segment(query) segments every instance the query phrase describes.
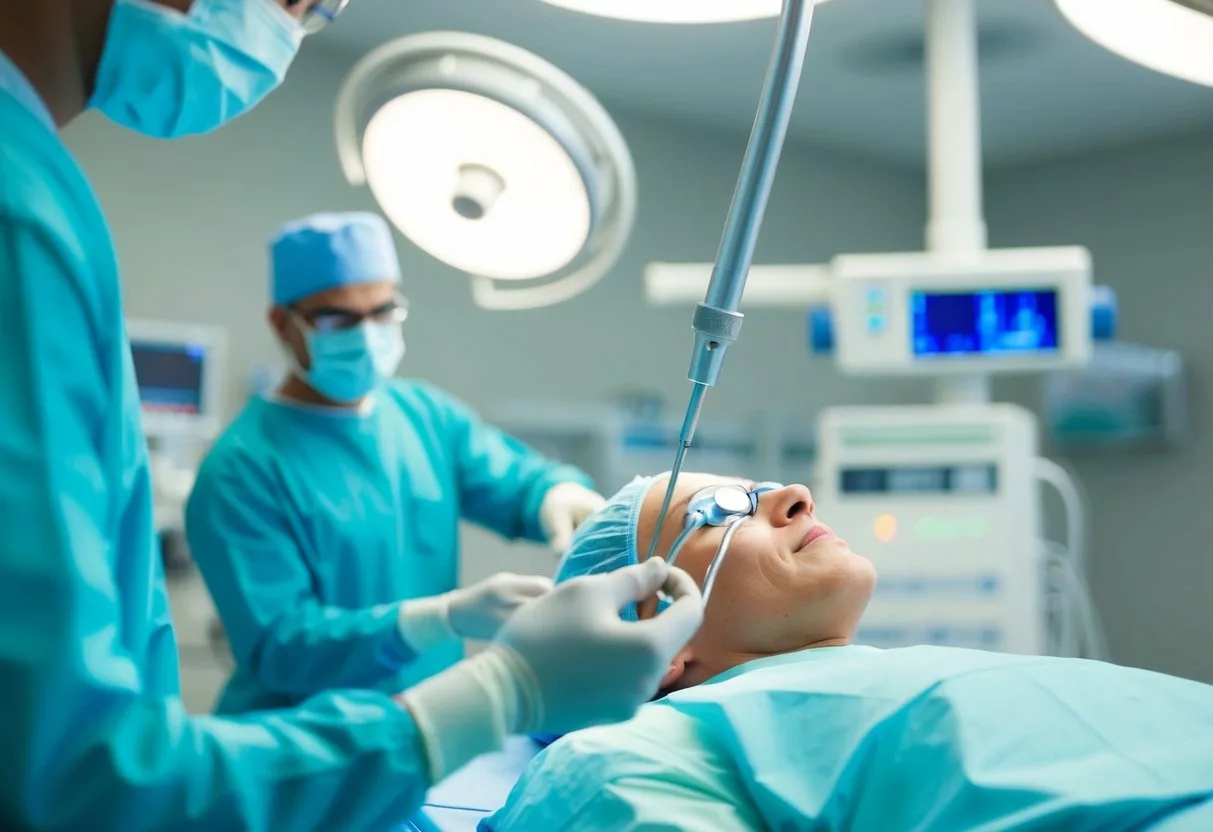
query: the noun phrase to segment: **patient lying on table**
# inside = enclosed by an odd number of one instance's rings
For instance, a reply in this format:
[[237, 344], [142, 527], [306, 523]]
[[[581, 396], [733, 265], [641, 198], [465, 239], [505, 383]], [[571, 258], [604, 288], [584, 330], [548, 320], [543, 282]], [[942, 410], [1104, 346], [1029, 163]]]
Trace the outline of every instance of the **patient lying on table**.
[[[704, 628], [671, 666], [662, 696], [627, 723], [569, 734], [539, 754], [515, 787], [505, 808], [481, 825], [485, 830], [686, 830], [796, 829], [917, 830], [1024, 829], [1213, 829], [1213, 750], [1213, 686], [1101, 663], [928, 647], [882, 651], [849, 643], [876, 582], [873, 566], [818, 520], [808, 488], [790, 485], [760, 492], [754, 515], [737, 530], [706, 610]], [[644, 557], [653, 535], [666, 480], [652, 477], [631, 483], [581, 529], [561, 565], [557, 580], [610, 570]], [[659, 539], [658, 552], [665, 553], [683, 526], [687, 499], [721, 485], [755, 489], [750, 481], [684, 473]], [[677, 562], [702, 582], [724, 530], [710, 526], [690, 533]], [[622, 615], [651, 617], [658, 603], [654, 600]]]

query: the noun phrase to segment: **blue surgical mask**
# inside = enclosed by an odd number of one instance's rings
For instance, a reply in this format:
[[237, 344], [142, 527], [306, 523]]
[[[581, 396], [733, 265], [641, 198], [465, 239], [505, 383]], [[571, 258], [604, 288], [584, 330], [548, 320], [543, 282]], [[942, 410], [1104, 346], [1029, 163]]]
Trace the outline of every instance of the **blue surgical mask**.
[[296, 368], [296, 372], [319, 393], [337, 402], [347, 403], [359, 400], [381, 386], [394, 375], [406, 350], [400, 325], [365, 322], [352, 328], [332, 331], [319, 331], [308, 328], [304, 330], [310, 358], [310, 370], [304, 372]]
[[301, 25], [273, 0], [195, 0], [187, 15], [146, 0], [116, 0], [90, 106], [124, 127], [152, 137], [168, 139], [211, 132], [246, 112], [280, 85], [299, 48], [304, 33]]

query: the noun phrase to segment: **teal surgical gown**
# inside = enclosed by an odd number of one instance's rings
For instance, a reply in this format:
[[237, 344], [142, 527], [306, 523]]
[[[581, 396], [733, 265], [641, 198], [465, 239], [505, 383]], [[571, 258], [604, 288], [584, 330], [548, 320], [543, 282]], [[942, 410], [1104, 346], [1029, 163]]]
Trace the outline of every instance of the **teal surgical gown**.
[[439, 595], [458, 586], [459, 519], [471, 520], [508, 538], [544, 539], [538, 515], [544, 495], [558, 481], [589, 482], [579, 470], [555, 463], [480, 420], [470, 408], [427, 383], [397, 380], [375, 393], [363, 414], [254, 398], [216, 444], [201, 467], [185, 516], [191, 553], [204, 576], [229, 637], [238, 666], [218, 705], [222, 714], [291, 706], [320, 691], [351, 686], [395, 693], [461, 660], [463, 647], [457, 640], [417, 656], [400, 637], [396, 613], [402, 600]]
[[859, 646], [811, 650], [755, 661], [643, 708], [632, 722], [569, 734], [537, 756], [501, 811], [480, 826], [492, 832], [678, 830], [682, 832], [728, 832], [753, 829], [900, 832], [990, 832], [997, 830], [1052, 830], [1110, 832], [1213, 830], [1213, 686], [1103, 663], [930, 647], [883, 651]]
[[367, 691], [318, 695], [297, 709], [228, 720], [187, 716], [179, 694], [176, 646], [152, 524], [151, 490], [114, 250], [109, 231], [90, 185], [43, 112], [29, 104], [30, 87], [0, 54], [0, 425], [0, 828], [50, 830], [275, 830], [381, 830], [404, 820], [422, 801], [427, 783], [420, 735], [407, 712], [382, 693]]

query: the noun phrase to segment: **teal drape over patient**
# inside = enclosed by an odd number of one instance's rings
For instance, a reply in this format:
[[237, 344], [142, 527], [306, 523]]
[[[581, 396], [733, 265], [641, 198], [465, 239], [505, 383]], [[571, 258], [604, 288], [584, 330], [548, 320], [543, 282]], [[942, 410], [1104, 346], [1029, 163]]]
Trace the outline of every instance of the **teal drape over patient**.
[[755, 661], [649, 706], [632, 722], [568, 735], [536, 758], [503, 809], [481, 826], [486, 830], [729, 830], [750, 828], [943, 832], [1016, 829], [1125, 830], [1146, 828], [1213, 795], [1213, 686], [1103, 663], [930, 647], [883, 651], [861, 646], [811, 650]]

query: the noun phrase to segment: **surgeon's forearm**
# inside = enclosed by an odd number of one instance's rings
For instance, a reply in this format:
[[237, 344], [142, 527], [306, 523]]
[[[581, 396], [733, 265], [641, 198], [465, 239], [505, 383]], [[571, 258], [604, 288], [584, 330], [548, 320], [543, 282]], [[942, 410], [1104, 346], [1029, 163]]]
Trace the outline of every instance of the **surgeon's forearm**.
[[[419, 733], [411, 716], [385, 695], [328, 696], [294, 711], [279, 711], [233, 721], [186, 716], [178, 699], [137, 700], [115, 695], [97, 721], [86, 720], [90, 730], [58, 738], [54, 756], [21, 760], [11, 757], [3, 769], [22, 782], [0, 780], [0, 810], [7, 827], [37, 830], [112, 829], [124, 832], [229, 829], [276, 832], [323, 829], [387, 829], [402, 823], [418, 809], [430, 784]], [[45, 713], [26, 714], [28, 727], [45, 723]], [[106, 701], [98, 690], [78, 704]], [[59, 707], [48, 700], [37, 710]]]
[[544, 498], [553, 486], [566, 482], [575, 482], [592, 489], [593, 481], [576, 467], [555, 463], [528, 449], [517, 461], [517, 469], [522, 475], [496, 483], [480, 483], [471, 479], [465, 484], [462, 499], [465, 518], [510, 539], [521, 539], [537, 543], [547, 543], [547, 534], [540, 520], [541, 510]]
[[287, 695], [303, 697], [331, 689], [375, 687], [399, 674], [401, 669], [417, 659], [418, 653], [403, 638], [398, 624], [399, 604], [389, 604], [358, 610], [346, 610], [309, 601], [301, 608], [281, 618], [259, 642], [241, 656], [261, 683], [271, 690]]
[[441, 425], [449, 450], [457, 463], [459, 498], [463, 518], [491, 530], [508, 539], [525, 539], [535, 542], [546, 542], [546, 536], [539, 520], [540, 507], [544, 496], [553, 485], [570, 480], [592, 488], [592, 480], [577, 468], [555, 462], [524, 443], [482, 420], [472, 408], [436, 388], [426, 386], [418, 388], [418, 394], [426, 401], [435, 421]]

